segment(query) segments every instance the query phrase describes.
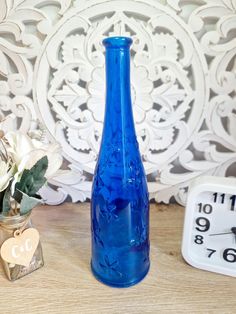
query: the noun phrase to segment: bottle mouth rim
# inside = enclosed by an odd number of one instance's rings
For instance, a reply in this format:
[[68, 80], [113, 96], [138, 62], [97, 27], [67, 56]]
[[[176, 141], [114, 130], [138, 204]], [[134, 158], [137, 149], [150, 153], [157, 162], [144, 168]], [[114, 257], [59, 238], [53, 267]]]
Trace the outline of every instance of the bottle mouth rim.
[[118, 48], [125, 47], [129, 48], [133, 41], [130, 37], [119, 36], [116, 36], [112, 37], [108, 37], [106, 38], [102, 41], [103, 45], [107, 48]]

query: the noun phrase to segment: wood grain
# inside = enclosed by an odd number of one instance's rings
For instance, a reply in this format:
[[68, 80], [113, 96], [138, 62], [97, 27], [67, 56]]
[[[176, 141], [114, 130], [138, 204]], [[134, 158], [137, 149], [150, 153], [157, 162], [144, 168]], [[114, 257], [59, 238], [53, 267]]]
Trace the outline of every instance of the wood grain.
[[184, 210], [181, 206], [173, 205], [151, 205], [151, 268], [147, 277], [139, 284], [130, 288], [120, 289], [107, 287], [95, 280], [90, 271], [90, 221], [89, 204], [75, 204], [67, 203], [59, 206], [46, 206], [35, 209], [33, 215], [34, 223], [40, 232], [44, 252], [45, 266], [39, 270], [13, 283], [6, 279], [2, 269], [0, 271], [0, 314], [15, 313], [19, 314], [48, 313], [92, 314], [149, 313], [235, 313], [236, 303], [236, 282], [235, 278], [225, 276], [196, 269], [186, 264], [182, 258], [180, 251]]

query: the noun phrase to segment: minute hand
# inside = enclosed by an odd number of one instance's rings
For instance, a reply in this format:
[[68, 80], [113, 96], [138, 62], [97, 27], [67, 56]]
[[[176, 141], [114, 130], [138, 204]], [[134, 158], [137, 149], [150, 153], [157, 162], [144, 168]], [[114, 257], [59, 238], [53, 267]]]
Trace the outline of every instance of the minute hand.
[[224, 235], [228, 234], [232, 234], [234, 232], [230, 231], [232, 232], [219, 233], [211, 234], [208, 235], [211, 236]]
[[236, 227], [232, 227], [230, 232], [221, 233], [211, 234], [208, 236], [222, 235], [228, 234], [232, 234], [236, 235]]

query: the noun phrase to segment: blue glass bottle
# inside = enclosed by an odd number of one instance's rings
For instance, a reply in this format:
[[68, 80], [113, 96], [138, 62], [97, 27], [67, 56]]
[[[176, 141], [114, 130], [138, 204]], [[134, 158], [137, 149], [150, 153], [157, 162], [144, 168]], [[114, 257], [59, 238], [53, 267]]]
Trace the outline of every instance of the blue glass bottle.
[[104, 125], [101, 146], [95, 171], [92, 190], [91, 207], [92, 241], [92, 256], [91, 265], [92, 271], [97, 279], [108, 285], [116, 287], [126, 287], [138, 283], [147, 274], [150, 265], [149, 256], [149, 204], [146, 178], [137, 142], [132, 111], [130, 84], [130, 47], [132, 40], [126, 37], [111, 37], [105, 39], [103, 43], [106, 49], [106, 104]]

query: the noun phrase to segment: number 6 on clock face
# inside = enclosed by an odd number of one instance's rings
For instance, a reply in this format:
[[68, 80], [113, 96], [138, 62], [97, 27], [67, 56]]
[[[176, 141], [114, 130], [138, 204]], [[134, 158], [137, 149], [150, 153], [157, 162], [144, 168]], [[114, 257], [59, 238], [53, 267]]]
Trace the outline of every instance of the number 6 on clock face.
[[208, 177], [199, 177], [189, 188], [188, 197], [185, 214], [184, 226], [182, 244], [182, 254], [185, 260], [190, 264], [195, 267], [202, 269], [236, 277], [236, 179], [232, 178]]

